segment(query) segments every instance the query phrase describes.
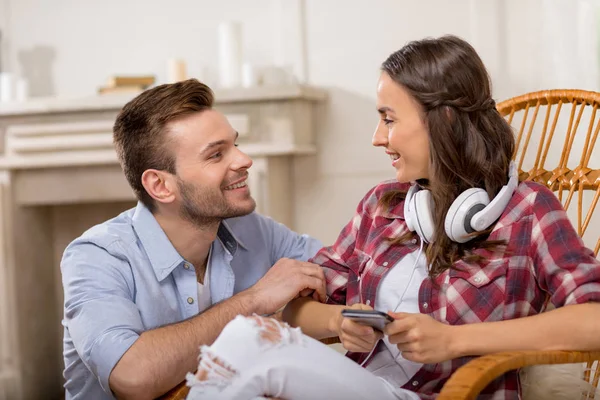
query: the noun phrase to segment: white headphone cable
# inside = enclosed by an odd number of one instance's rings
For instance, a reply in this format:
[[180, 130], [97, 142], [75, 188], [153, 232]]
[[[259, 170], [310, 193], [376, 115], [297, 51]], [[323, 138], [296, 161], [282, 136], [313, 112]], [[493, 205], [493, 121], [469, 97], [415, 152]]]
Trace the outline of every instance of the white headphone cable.
[[[420, 246], [415, 262], [412, 267], [413, 273], [417, 265], [422, 254], [423, 249], [424, 245], [424, 241], [420, 238]], [[365, 359], [360, 365], [362, 368], [366, 362], [370, 359], [382, 338], [375, 342], [375, 343], [372, 349], [368, 355]], [[405, 294], [408, 289], [409, 285], [407, 285], [401, 297], [400, 296], [400, 300], [396, 306], [393, 310], [393, 312], [395, 312], [402, 302], [403, 299]], [[392, 266], [393, 269], [396, 266]]]

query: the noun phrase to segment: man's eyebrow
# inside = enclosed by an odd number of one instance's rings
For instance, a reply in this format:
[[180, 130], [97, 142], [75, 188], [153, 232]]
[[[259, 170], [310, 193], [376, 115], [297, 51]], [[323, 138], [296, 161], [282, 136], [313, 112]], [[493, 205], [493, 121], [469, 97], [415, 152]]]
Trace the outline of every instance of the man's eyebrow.
[[212, 148], [220, 146], [226, 143], [226, 141], [224, 140], [217, 140], [219, 141], [212, 142], [207, 144], [201, 152], [200, 154], [204, 154], [210, 151]]
[[[200, 154], [204, 154], [206, 153], [215, 147], [217, 147], [226, 144], [227, 141], [225, 140], [220, 140], [212, 142], [211, 142], [207, 144], [201, 152]], [[236, 130], [235, 135], [235, 137], [234, 142], [239, 136], [239, 134]]]

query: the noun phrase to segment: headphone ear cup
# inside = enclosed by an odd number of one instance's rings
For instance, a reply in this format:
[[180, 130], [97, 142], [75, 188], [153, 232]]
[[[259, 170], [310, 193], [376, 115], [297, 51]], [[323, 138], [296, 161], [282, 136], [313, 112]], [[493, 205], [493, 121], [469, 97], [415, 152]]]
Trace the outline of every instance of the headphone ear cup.
[[411, 232], [415, 232], [415, 222], [414, 209], [412, 205], [414, 198], [415, 193], [419, 190], [418, 186], [414, 183], [409, 189], [407, 193], [405, 198], [404, 209], [404, 216], [407, 227]]
[[454, 201], [448, 211], [446, 216], [444, 225], [446, 234], [453, 242], [464, 243], [470, 240], [469, 234], [476, 231], [471, 227], [471, 220], [475, 214], [485, 208], [491, 202], [486, 191], [480, 188], [471, 188], [460, 194]]
[[432, 201], [431, 192], [428, 190], [421, 190], [413, 195], [412, 207], [413, 215], [415, 217], [414, 226], [415, 230], [422, 240], [428, 243], [432, 242], [435, 229], [434, 228], [432, 213]]

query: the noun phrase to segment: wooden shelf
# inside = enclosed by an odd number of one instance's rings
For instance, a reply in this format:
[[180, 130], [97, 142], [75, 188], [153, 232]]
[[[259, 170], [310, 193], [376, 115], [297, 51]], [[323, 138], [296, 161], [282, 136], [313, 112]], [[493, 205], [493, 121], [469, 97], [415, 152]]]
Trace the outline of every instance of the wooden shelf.
[[[72, 97], [34, 98], [24, 102], [0, 103], [0, 118], [12, 116], [58, 113], [66, 113], [111, 110], [118, 110], [138, 94], [112, 94], [100, 96], [96, 95], [87, 97]], [[326, 97], [326, 90], [306, 85], [287, 85], [285, 86], [259, 86], [251, 88], [215, 89], [215, 97], [217, 104], [226, 104], [291, 100], [300, 99], [312, 101], [323, 101]]]
[[[80, 166], [111, 165], [119, 164], [115, 151], [111, 149], [99, 150], [95, 150], [87, 151], [55, 151], [51, 153], [43, 154], [35, 153], [18, 155], [14, 155], [10, 157], [0, 157], [0, 170], [22, 170], [29, 169], [69, 167]], [[262, 144], [250, 143], [252, 144], [240, 145], [240, 149], [253, 158], [264, 157], [310, 155], [316, 153], [316, 147], [312, 145], [290, 145]]]

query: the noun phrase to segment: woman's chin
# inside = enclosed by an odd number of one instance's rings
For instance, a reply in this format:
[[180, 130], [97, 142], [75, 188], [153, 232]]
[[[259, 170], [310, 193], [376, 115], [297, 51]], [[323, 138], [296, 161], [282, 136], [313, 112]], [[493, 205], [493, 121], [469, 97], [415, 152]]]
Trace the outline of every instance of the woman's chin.
[[412, 173], [408, 173], [403, 169], [405, 168], [399, 168], [397, 171], [396, 176], [396, 180], [400, 183], [411, 183], [416, 181], [420, 179], [427, 179], [427, 174], [422, 172], [418, 172], [412, 171]]
[[412, 181], [414, 181], [414, 179], [412, 179], [401, 171], [398, 171], [396, 175], [396, 180], [400, 183], [408, 183]]

